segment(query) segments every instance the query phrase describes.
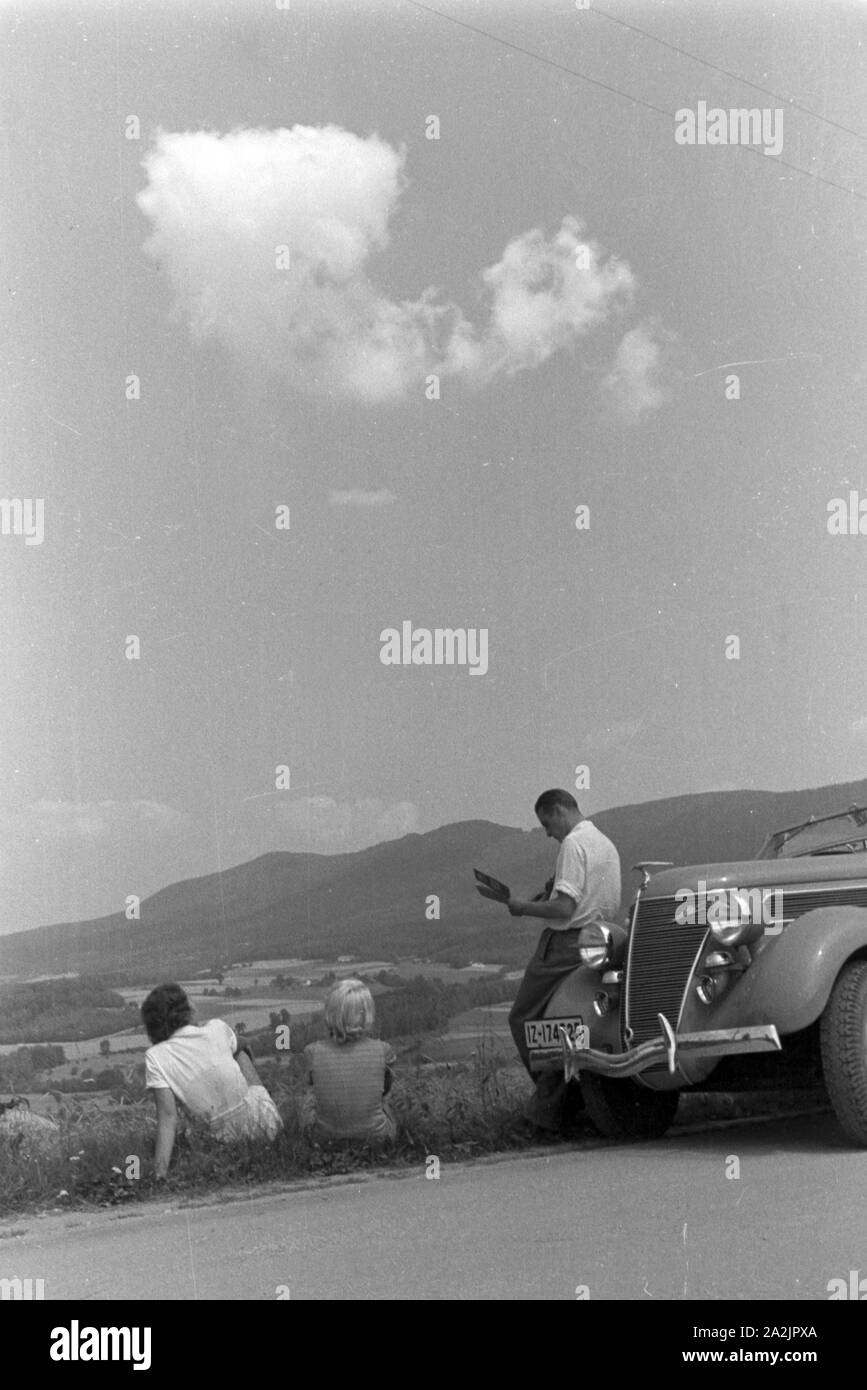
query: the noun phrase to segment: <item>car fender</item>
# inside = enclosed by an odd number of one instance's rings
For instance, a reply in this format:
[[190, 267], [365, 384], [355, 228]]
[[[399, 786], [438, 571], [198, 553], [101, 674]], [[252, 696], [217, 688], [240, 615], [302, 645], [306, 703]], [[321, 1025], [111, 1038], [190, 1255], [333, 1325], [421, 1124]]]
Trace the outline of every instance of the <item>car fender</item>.
[[779, 935], [766, 932], [754, 949], [753, 962], [713, 1010], [705, 1013], [706, 1027], [721, 1028], [764, 1023], [774, 1023], [780, 1034], [797, 1032], [815, 1022], [824, 1010], [839, 972], [848, 960], [858, 952], [867, 952], [867, 909], [850, 906], [822, 908], [806, 913], [783, 927]]
[[569, 1018], [580, 1017], [590, 1030], [589, 1045], [594, 1048], [609, 1048], [619, 1053], [622, 1049], [620, 1034], [620, 1009], [615, 1004], [609, 1014], [602, 1018], [597, 1015], [593, 1005], [594, 996], [604, 987], [600, 971], [581, 965], [565, 977], [557, 987], [544, 1012], [544, 1018]]

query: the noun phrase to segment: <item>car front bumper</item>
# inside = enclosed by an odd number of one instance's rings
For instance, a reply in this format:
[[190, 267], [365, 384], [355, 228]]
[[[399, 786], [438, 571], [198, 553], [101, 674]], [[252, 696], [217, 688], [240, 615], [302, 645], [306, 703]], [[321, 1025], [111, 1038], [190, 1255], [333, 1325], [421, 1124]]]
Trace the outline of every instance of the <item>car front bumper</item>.
[[565, 1080], [577, 1078], [583, 1070], [615, 1078], [628, 1078], [665, 1062], [673, 1076], [680, 1060], [725, 1056], [742, 1053], [780, 1051], [782, 1046], [776, 1027], [772, 1024], [677, 1034], [665, 1015], [659, 1014], [660, 1036], [619, 1054], [578, 1047], [565, 1031], [561, 1031]]

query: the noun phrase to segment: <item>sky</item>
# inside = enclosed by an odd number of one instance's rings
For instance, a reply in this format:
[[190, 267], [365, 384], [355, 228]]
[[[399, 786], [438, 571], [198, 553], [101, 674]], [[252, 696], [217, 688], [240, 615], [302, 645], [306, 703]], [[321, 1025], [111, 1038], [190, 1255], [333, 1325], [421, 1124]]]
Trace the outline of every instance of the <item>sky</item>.
[[[0, 3], [4, 209], [4, 370], [0, 524], [0, 933], [107, 914], [170, 883], [281, 850], [347, 851], [466, 818], [531, 827], [535, 797], [549, 785], [573, 789], [583, 811], [712, 789], [810, 787], [867, 776], [867, 701], [862, 586], [867, 540], [865, 465], [865, 5], [851, 0], [611, 1], [585, 9], [569, 1], [258, 0], [40, 4]], [[756, 126], [727, 116], [742, 107], [766, 113]], [[835, 498], [855, 520], [828, 528]]]

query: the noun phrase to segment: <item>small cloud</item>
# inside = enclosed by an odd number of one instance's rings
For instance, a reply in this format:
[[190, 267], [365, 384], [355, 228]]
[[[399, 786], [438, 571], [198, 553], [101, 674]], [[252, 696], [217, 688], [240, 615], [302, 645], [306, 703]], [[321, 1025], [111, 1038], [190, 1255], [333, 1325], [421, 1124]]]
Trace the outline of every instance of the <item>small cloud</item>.
[[186, 828], [191, 823], [188, 816], [164, 804], [143, 800], [124, 802], [109, 800], [98, 802], [77, 802], [42, 799], [16, 812], [7, 813], [3, 818], [3, 834], [21, 834], [45, 844], [108, 840], [124, 834], [139, 834], [147, 832], [168, 833]]
[[395, 839], [418, 831], [420, 815], [417, 805], [407, 801], [389, 804], [377, 798], [371, 798], [342, 802], [327, 796], [310, 796], [273, 805], [270, 809], [273, 830], [279, 835], [279, 847], [296, 852], [340, 853], [353, 852], [383, 841]]
[[614, 367], [602, 383], [604, 388], [610, 391], [624, 414], [633, 419], [638, 419], [648, 411], [658, 408], [669, 396], [661, 383], [662, 363], [662, 350], [665, 341], [671, 341], [671, 335], [662, 333], [651, 324], [641, 324], [624, 335], [617, 352]]
[[361, 489], [337, 490], [332, 489], [329, 495], [329, 503], [334, 506], [379, 507], [391, 505], [397, 500], [395, 495], [386, 489], [381, 489], [374, 491], [366, 491]]

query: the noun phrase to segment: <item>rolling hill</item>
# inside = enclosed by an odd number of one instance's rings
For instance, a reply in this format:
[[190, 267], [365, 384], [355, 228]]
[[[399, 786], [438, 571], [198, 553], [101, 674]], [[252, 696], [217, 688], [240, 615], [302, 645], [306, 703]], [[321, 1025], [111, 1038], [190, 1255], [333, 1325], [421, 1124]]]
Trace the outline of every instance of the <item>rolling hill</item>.
[[[464, 962], [476, 959], [523, 965], [538, 935], [539, 922], [510, 919], [503, 909], [480, 899], [473, 890], [472, 867], [481, 867], [508, 882], [516, 894], [533, 895], [552, 870], [557, 846], [539, 830], [525, 831], [476, 820], [456, 823], [349, 854], [332, 855], [273, 853], [211, 875], [174, 884], [142, 901], [140, 920], [129, 921], [120, 913], [90, 921], [49, 925], [0, 937], [0, 970], [7, 975], [76, 972], [159, 979], [184, 977], [222, 962], [296, 956], [331, 959], [338, 954], [386, 958], [417, 956]], [[734, 791], [689, 795], [609, 809], [592, 818], [619, 848], [624, 869], [624, 902], [628, 901], [637, 878], [629, 870], [637, 859], [660, 859], [685, 864], [752, 857], [768, 830], [867, 799], [867, 780], [794, 792]], [[427, 920], [426, 901], [431, 894], [440, 897], [440, 920]]]

